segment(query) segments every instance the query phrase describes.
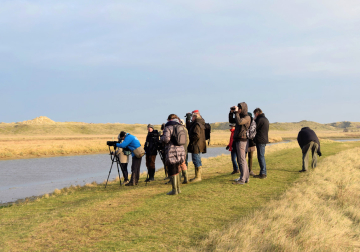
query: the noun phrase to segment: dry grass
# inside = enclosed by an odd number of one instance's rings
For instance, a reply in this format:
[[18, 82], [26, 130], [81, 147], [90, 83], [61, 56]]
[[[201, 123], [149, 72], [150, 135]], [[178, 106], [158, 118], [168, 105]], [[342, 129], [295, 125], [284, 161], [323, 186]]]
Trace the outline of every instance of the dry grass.
[[256, 211], [251, 215], [221, 231], [213, 231], [201, 244], [196, 250], [201, 251], [360, 251], [360, 245], [360, 209], [360, 147], [352, 150], [348, 150], [326, 159], [313, 171], [308, 174], [304, 174], [304, 178], [292, 188], [287, 191], [279, 200], [274, 200], [261, 210]]

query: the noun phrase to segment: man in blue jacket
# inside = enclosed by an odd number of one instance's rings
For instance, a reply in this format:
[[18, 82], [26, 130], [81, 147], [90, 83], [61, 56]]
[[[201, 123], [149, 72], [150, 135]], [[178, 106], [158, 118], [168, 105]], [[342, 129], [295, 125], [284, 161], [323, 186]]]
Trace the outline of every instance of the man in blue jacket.
[[132, 171], [130, 182], [125, 186], [133, 186], [138, 184], [139, 179], [141, 162], [142, 158], [137, 158], [134, 153], [134, 150], [140, 147], [141, 145], [139, 140], [134, 136], [130, 134], [123, 131], [121, 131], [120, 134], [120, 139], [123, 140], [121, 143], [116, 143], [116, 147], [123, 148], [129, 148], [132, 154], [132, 160], [131, 173]]

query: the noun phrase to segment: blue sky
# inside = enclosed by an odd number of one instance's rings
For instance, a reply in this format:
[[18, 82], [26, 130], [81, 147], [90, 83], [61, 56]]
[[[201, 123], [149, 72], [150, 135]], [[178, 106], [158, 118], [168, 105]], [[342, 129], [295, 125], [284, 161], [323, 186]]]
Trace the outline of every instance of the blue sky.
[[251, 111], [259, 106], [271, 122], [290, 122], [309, 120], [324, 123], [339, 121], [360, 121], [359, 77], [360, 61], [360, 5], [354, 0], [237, 1], [197, 0], [149, 1], [126, 0], [122, 1], [63, 0], [59, 1], [33, 1], [0, 0], [0, 90], [1, 122], [14, 122], [27, 120], [40, 116], [46, 116], [56, 121], [77, 121], [99, 123], [163, 123], [171, 112], [182, 116], [197, 108], [208, 122], [218, 122], [227, 121], [229, 107], [243, 101], [247, 102]]

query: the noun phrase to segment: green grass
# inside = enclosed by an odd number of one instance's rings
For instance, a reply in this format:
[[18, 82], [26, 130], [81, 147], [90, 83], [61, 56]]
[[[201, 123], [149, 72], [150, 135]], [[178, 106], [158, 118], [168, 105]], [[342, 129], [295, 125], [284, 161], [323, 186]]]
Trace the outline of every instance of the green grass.
[[[230, 175], [232, 168], [229, 155], [206, 159], [203, 163], [203, 182], [182, 185], [181, 189], [182, 193], [177, 196], [167, 196], [166, 192], [171, 189], [169, 185], [164, 185], [163, 172], [157, 172], [155, 181], [145, 186], [144, 176], [137, 187], [125, 187], [119, 188], [118, 182], [113, 182], [105, 189], [103, 185], [63, 190], [61, 194], [43, 198], [39, 201], [16, 205], [0, 209], [0, 250], [22, 251], [27, 250], [54, 250], [119, 251], [127, 250], [136, 251], [175, 251], [192, 247], [208, 235], [211, 230], [224, 228], [232, 222], [240, 219], [263, 205], [271, 199], [279, 196], [299, 178], [308, 175], [297, 172], [301, 169], [301, 152], [300, 148], [280, 150], [267, 155], [268, 178], [263, 180], [257, 179], [251, 179], [249, 184], [241, 186], [231, 184], [236, 175]], [[322, 144], [322, 151], [324, 155], [319, 161], [326, 157], [347, 149], [360, 146], [359, 142], [338, 143], [329, 141]], [[256, 172], [259, 168], [256, 159], [254, 165]], [[194, 171], [191, 165], [191, 176]]]

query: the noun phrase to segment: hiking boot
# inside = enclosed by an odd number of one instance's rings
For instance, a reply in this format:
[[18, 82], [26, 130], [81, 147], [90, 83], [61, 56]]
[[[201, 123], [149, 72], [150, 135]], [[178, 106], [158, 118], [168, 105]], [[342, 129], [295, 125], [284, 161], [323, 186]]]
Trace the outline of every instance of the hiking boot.
[[234, 171], [231, 173], [231, 175], [240, 173], [240, 171], [238, 170]]
[[252, 171], [251, 172], [250, 170], [249, 175], [253, 176], [257, 175]]
[[182, 174], [184, 178], [184, 180], [182, 184], [188, 184], [188, 177], [187, 170], [183, 170], [185, 171], [182, 171]]
[[233, 182], [234, 185], [244, 185], [245, 183], [246, 182], [238, 181], [237, 182]]
[[261, 174], [253, 176], [255, 178], [265, 179], [267, 176], [268, 175]]
[[201, 166], [197, 167], [195, 167], [195, 178], [191, 179], [190, 178], [190, 182], [198, 182], [202, 180], [201, 177]]
[[167, 195], [176, 195], [178, 194], [177, 187], [177, 180], [176, 176], [171, 176], [170, 179], [172, 186], [172, 191], [168, 192]]
[[236, 182], [237, 182], [241, 180], [241, 177], [239, 177], [234, 180]]
[[298, 172], [307, 172], [307, 170], [301, 170]]

